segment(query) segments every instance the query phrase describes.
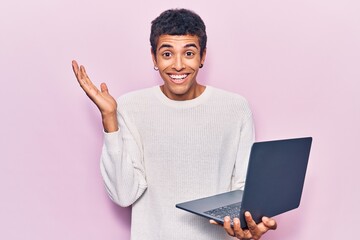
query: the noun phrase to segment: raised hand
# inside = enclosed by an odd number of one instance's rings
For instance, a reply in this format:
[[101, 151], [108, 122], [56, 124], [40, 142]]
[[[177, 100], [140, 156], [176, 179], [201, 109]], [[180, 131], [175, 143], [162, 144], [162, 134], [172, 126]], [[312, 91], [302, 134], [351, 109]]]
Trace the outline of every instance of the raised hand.
[[89, 98], [93, 101], [100, 111], [102, 118], [104, 129], [107, 132], [112, 132], [118, 130], [118, 124], [116, 114], [117, 104], [115, 99], [110, 95], [106, 84], [101, 82], [100, 90], [93, 84], [87, 74], [84, 66], [79, 66], [77, 62], [74, 59], [72, 62], [72, 67], [77, 80], [81, 87]]

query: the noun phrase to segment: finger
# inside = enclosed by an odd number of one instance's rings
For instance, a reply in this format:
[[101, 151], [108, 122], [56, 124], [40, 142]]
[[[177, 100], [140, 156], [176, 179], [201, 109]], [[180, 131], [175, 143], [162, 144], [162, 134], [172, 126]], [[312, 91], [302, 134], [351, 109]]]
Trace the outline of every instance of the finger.
[[88, 85], [89, 88], [93, 88], [96, 89], [96, 88], [90, 80], [90, 79], [87, 74], [86, 71], [85, 67], [82, 64], [80, 67], [80, 80], [79, 78], [80, 83], [83, 87], [83, 85]]
[[254, 239], [258, 239], [260, 238], [262, 234], [259, 228], [253, 219], [250, 213], [251, 212], [247, 212], [249, 211], [245, 212], [245, 219], [247, 223], [248, 228], [251, 234]]
[[275, 230], [277, 228], [277, 224], [275, 220], [264, 216], [262, 219], [262, 221], [266, 227], [272, 230]]
[[[78, 82], [87, 95], [93, 100], [94, 100], [94, 97], [98, 95], [100, 92], [100, 90], [93, 84], [89, 78], [86, 73], [85, 67], [82, 65], [80, 65], [79, 71], [77, 76]], [[105, 90], [107, 90], [107, 87], [105, 87]]]
[[235, 234], [233, 228], [231, 226], [231, 221], [229, 216], [227, 216], [224, 218], [224, 222], [223, 226], [226, 232], [231, 236], [235, 236]]
[[74, 59], [72, 62], [72, 68], [74, 73], [76, 77], [78, 77], [79, 67], [76, 61]]
[[85, 68], [82, 64], [80, 67], [80, 78], [83, 80], [85, 80], [86, 76]]
[[73, 59], [72, 64], [73, 71], [78, 81], [78, 82], [83, 89], [86, 90], [84, 89], [86, 84], [88, 84], [87, 80], [84, 74], [84, 67], [82, 66], [79, 67], [78, 63], [74, 60]]
[[81, 66], [83, 74], [85, 78], [88, 78], [87, 72], [86, 71], [85, 66], [81, 65], [83, 66]]
[[79, 71], [77, 73], [77, 78], [78, 82], [80, 85], [84, 90], [87, 89], [88, 89], [88, 84], [84, 74], [83, 68], [82, 64], [79, 68]]
[[234, 236], [235, 236], [240, 239], [242, 239], [244, 237], [244, 233], [241, 227], [240, 221], [239, 218], [234, 218], [233, 220], [233, 224]]

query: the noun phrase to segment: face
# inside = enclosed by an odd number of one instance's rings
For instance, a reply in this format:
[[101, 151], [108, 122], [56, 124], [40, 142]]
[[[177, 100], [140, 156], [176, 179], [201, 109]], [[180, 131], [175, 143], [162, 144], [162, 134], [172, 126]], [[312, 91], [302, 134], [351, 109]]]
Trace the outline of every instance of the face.
[[172, 35], [161, 35], [158, 40], [156, 56], [152, 53], [153, 60], [154, 64], [159, 70], [160, 75], [164, 82], [164, 84], [161, 88], [165, 95], [172, 100], [188, 100], [196, 98], [204, 91], [205, 87], [197, 83], [196, 78], [198, 72], [201, 64], [205, 62], [206, 51], [203, 52], [202, 58], [200, 58], [200, 48], [199, 41], [197, 36], [187, 35], [174, 36]]

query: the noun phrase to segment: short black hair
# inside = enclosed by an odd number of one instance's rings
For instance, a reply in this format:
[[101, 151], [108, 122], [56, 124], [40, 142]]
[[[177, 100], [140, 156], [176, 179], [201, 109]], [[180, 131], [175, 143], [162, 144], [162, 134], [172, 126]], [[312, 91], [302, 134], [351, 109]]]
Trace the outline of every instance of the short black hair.
[[152, 52], [156, 55], [157, 44], [158, 40], [161, 35], [190, 35], [197, 36], [199, 40], [200, 48], [200, 57], [202, 57], [203, 53], [206, 48], [207, 38], [206, 31], [206, 27], [203, 21], [198, 14], [190, 10], [186, 9], [170, 9], [163, 12], [155, 19], [151, 23], [151, 28], [150, 41]]

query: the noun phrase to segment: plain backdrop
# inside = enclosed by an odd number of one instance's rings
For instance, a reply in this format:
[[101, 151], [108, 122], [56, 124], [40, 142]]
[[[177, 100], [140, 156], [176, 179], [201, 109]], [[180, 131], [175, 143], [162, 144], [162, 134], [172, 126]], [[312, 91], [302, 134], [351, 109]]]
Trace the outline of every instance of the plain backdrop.
[[71, 60], [75, 59], [86, 66], [89, 74], [96, 85], [106, 81], [113, 96], [117, 97], [132, 90], [161, 84], [161, 79], [153, 69], [149, 45], [150, 22], [165, 9], [183, 7], [191, 9], [200, 15], [207, 25], [208, 41], [207, 59], [198, 79], [203, 84], [216, 86], [245, 96], [251, 104], [256, 124], [256, 137], [258, 141], [293, 137], [312, 136], [314, 140], [300, 208], [274, 218], [278, 221], [278, 230], [268, 233], [263, 239], [301, 240], [306, 239], [358, 239], [359, 190], [358, 185], [360, 178], [359, 170], [360, 98], [360, 3], [356, 0], [243, 0], [214, 1], [200, 0], [155, 0], [151, 1], [79, 0], [2, 0], [0, 4], [0, 78], [1, 82], [0, 105], [0, 146], [1, 150], [0, 171], [0, 239], [15, 240], [29, 239], [74, 240], [130, 240], [131, 209], [118, 207], [107, 197], [99, 170], [99, 159], [103, 138], [100, 116], [96, 107], [90, 102], [77, 83], [71, 69]]

